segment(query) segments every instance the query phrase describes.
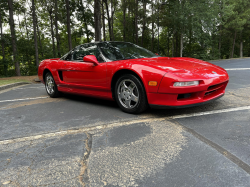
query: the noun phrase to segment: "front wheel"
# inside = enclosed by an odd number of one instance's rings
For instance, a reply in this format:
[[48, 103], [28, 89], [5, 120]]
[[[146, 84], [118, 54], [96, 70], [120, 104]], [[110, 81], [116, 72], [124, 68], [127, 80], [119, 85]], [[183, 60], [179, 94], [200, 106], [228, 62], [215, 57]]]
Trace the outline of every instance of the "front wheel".
[[115, 90], [115, 98], [119, 106], [124, 112], [131, 113], [140, 113], [146, 110], [148, 106], [147, 99], [143, 84], [141, 82], [138, 78], [133, 75], [129, 74], [128, 74], [121, 76], [116, 83]]
[[59, 90], [58, 92], [57, 86], [51, 73], [49, 71], [45, 76], [45, 87], [47, 92], [50, 97], [54, 98], [59, 96], [60, 94]]

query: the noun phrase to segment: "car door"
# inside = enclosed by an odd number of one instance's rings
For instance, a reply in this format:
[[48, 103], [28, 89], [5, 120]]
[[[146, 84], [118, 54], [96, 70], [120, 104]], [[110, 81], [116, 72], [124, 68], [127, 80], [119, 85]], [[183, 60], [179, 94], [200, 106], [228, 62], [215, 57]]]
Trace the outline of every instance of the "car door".
[[106, 72], [106, 62], [103, 61], [98, 58], [100, 63], [97, 66], [90, 62], [85, 62], [83, 61], [83, 57], [87, 55], [94, 55], [99, 57], [99, 51], [96, 45], [94, 44], [90, 44], [86, 45], [82, 45], [73, 50], [62, 62], [62, 66], [61, 68], [62, 74], [62, 78], [65, 86], [69, 87], [73, 89], [78, 89], [77, 92], [88, 93], [86, 94], [97, 95], [102, 95], [106, 93], [108, 89], [107, 83]]

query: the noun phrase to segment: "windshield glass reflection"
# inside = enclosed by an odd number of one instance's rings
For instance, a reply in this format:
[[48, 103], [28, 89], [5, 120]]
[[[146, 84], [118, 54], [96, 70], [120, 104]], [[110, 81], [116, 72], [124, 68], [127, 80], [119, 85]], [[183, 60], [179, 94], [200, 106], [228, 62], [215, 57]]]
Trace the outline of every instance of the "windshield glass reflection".
[[111, 61], [123, 60], [130, 59], [146, 58], [159, 57], [159, 56], [143, 48], [138, 46], [131, 43], [121, 42], [107, 42], [103, 43], [99, 43], [98, 46], [105, 57]]

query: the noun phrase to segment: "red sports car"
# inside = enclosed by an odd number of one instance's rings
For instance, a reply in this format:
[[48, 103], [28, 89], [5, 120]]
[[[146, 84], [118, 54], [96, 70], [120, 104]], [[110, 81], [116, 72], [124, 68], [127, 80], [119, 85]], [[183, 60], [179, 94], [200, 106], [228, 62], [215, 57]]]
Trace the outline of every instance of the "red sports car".
[[139, 113], [147, 109], [148, 106], [158, 108], [174, 108], [198, 105], [217, 99], [224, 95], [229, 79], [227, 72], [222, 68], [201, 60], [190, 58], [177, 58], [161, 57], [143, 48], [128, 42], [97, 42], [80, 45], [75, 48], [60, 58], [43, 60], [39, 66], [38, 74], [40, 79], [45, 85], [46, 91], [50, 97], [57, 97], [62, 92], [72, 93], [115, 100], [122, 110], [129, 113]]

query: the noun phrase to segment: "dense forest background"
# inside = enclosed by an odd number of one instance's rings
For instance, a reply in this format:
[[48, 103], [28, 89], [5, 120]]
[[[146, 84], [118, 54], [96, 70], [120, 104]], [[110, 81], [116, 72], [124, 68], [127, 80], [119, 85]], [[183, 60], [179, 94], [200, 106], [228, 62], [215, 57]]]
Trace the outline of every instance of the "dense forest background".
[[50, 0], [0, 0], [0, 30], [1, 34], [0, 67], [0, 77], [4, 76], [23, 75], [33, 75], [37, 73], [37, 67], [40, 61], [44, 59], [60, 57], [71, 49], [80, 44], [96, 41], [124, 41], [131, 42], [164, 56], [185, 56], [197, 58], [205, 60], [220, 59], [250, 56], [250, 0], [166, 0], [164, 1], [156, 0]]

